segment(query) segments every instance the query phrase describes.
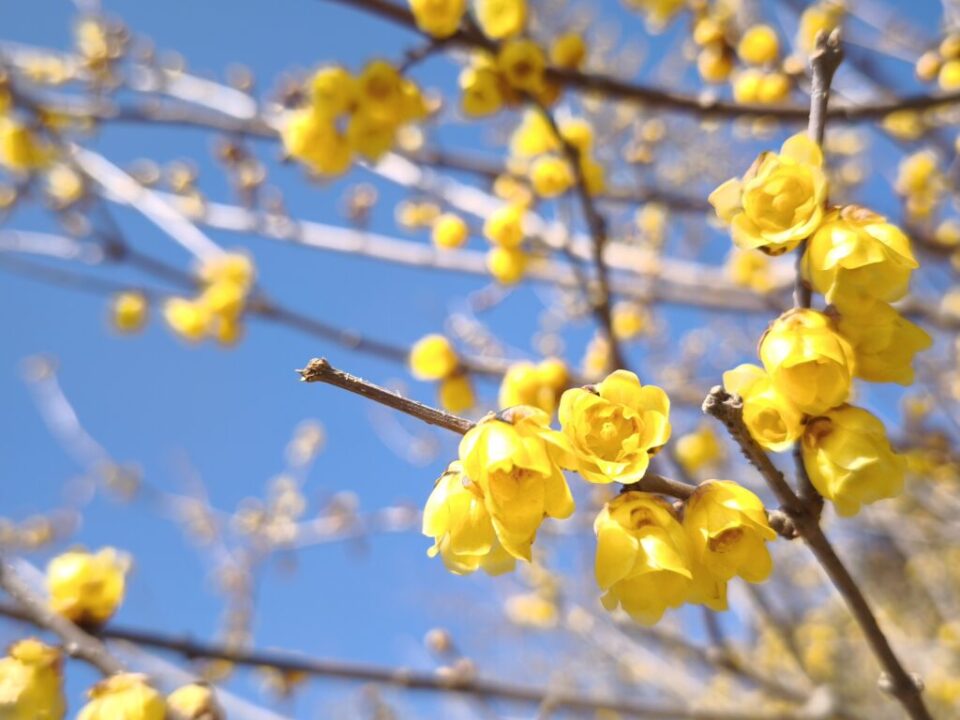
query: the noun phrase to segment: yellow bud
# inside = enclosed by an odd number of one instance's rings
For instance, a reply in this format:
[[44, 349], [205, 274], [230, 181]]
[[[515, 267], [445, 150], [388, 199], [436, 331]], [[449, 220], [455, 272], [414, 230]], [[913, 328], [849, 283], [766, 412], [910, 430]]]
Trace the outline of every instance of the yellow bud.
[[60, 209], [72, 205], [83, 197], [85, 190], [84, 182], [79, 173], [69, 166], [64, 164], [55, 164], [46, 174], [47, 193]]
[[706, 45], [697, 55], [697, 68], [700, 76], [706, 83], [724, 83], [729, 77], [734, 67], [732, 51], [723, 43], [713, 43]]
[[683, 435], [677, 439], [675, 448], [676, 458], [688, 473], [694, 474], [703, 468], [714, 465], [724, 458], [723, 447], [719, 441], [711, 425], [702, 424], [697, 430]]
[[79, 712], [76, 720], [164, 720], [167, 712], [163, 696], [147, 684], [145, 676], [131, 673], [122, 673], [108, 678], [95, 685], [88, 693], [90, 700]]
[[512, 38], [507, 40], [501, 45], [497, 57], [497, 67], [510, 87], [517, 90], [538, 93], [544, 89], [544, 70], [546, 66], [546, 57], [541, 47], [534, 41], [522, 38]]
[[940, 69], [938, 76], [938, 83], [941, 89], [947, 91], [951, 91], [960, 88], [960, 59], [953, 59], [944, 62]]
[[650, 322], [648, 314], [644, 308], [636, 303], [627, 301], [622, 301], [615, 304], [612, 310], [612, 322], [614, 335], [620, 340], [630, 340], [639, 336], [649, 329]]
[[789, 96], [791, 88], [791, 82], [788, 76], [781, 72], [770, 72], [763, 75], [757, 89], [757, 102], [764, 104], [775, 104], [784, 100]]
[[410, 352], [409, 361], [411, 372], [418, 380], [440, 380], [449, 376], [459, 367], [459, 359], [453, 347], [447, 338], [438, 334], [432, 334], [424, 337], [415, 343]]
[[453, 249], [461, 247], [467, 242], [469, 235], [469, 229], [466, 223], [460, 216], [450, 213], [445, 213], [437, 218], [433, 224], [431, 236], [433, 244], [437, 247], [443, 249]]
[[292, 112], [281, 129], [281, 139], [288, 154], [304, 163], [317, 174], [336, 176], [344, 173], [349, 169], [352, 159], [350, 145], [334, 123], [333, 119], [325, 114], [316, 112], [311, 107]]
[[490, 214], [483, 225], [483, 234], [490, 243], [496, 246], [507, 249], [513, 249], [518, 247], [524, 239], [523, 224], [523, 218], [525, 211], [524, 207], [514, 204], [502, 206]]
[[413, 13], [417, 26], [426, 33], [437, 38], [446, 38], [454, 34], [459, 27], [466, 8], [466, 0], [409, 0], [410, 7]]
[[510, 248], [497, 246], [492, 248], [487, 254], [486, 259], [487, 268], [493, 277], [503, 285], [514, 285], [522, 279], [527, 269], [528, 259], [527, 254], [517, 248]]
[[311, 102], [314, 110], [323, 115], [330, 117], [336, 117], [351, 110], [357, 99], [358, 88], [355, 79], [347, 70], [339, 66], [329, 66], [318, 69], [310, 80], [309, 89]]
[[442, 408], [451, 413], [459, 413], [469, 410], [475, 406], [476, 399], [471, 380], [466, 373], [460, 373], [443, 378], [440, 383], [438, 393], [439, 402]]
[[37, 138], [35, 134], [30, 128], [7, 117], [0, 117], [0, 164], [14, 172], [27, 173], [47, 166], [54, 157], [54, 149], [46, 142]]
[[578, 69], [586, 58], [587, 48], [581, 33], [570, 32], [558, 36], [552, 43], [550, 47], [550, 61], [553, 66], [560, 68], [573, 70]]
[[464, 113], [469, 116], [478, 117], [494, 114], [502, 107], [504, 100], [502, 95], [500, 77], [494, 69], [486, 67], [467, 67], [460, 74], [458, 83], [462, 93], [461, 106]]
[[774, 387], [769, 377], [763, 369], [755, 365], [743, 364], [723, 374], [723, 385], [728, 392], [738, 394], [743, 400], [743, 414], [744, 422], [753, 438], [766, 449], [775, 452], [781, 452], [790, 449], [803, 432], [803, 416], [800, 410]]
[[564, 194], [574, 183], [573, 173], [568, 162], [555, 156], [546, 155], [538, 158], [534, 162], [530, 171], [531, 184], [538, 195], [545, 198], [552, 198]]
[[915, 65], [915, 71], [918, 78], [925, 82], [931, 82], [936, 79], [941, 67], [941, 57], [934, 51], [929, 51], [922, 54], [918, 59]]
[[510, 144], [510, 151], [512, 155], [524, 158], [534, 157], [543, 154], [560, 150], [560, 143], [550, 124], [539, 110], [528, 110], [523, 115], [520, 123], [511, 135]]
[[945, 60], [949, 60], [960, 59], [960, 34], [952, 33], [944, 37], [939, 46], [939, 55]]
[[716, 17], [706, 16], [701, 18], [695, 23], [693, 33], [693, 39], [696, 44], [702, 46], [706, 46], [712, 44], [725, 42], [725, 29], [723, 24]]
[[164, 305], [163, 311], [165, 320], [172, 331], [184, 339], [192, 342], [196, 342], [202, 339], [207, 333], [211, 323], [211, 317], [207, 308], [200, 303], [181, 298], [171, 298]]
[[477, 0], [475, 7], [477, 20], [486, 36], [493, 39], [501, 39], [518, 34], [523, 30], [527, 19], [527, 0]]
[[566, 366], [562, 361], [547, 359], [537, 365], [529, 362], [520, 362], [512, 364], [505, 374], [499, 390], [498, 403], [500, 408], [507, 408], [519, 405], [528, 405], [552, 414], [556, 408], [561, 393], [567, 385], [569, 376]]
[[9, 649], [7, 656], [0, 658], [0, 716], [5, 720], [62, 720], [66, 713], [63, 685], [62, 658], [60, 651], [35, 639], [29, 638], [14, 643]]
[[226, 714], [218, 703], [213, 689], [205, 683], [198, 682], [182, 686], [170, 694], [167, 699], [167, 709], [176, 713], [179, 720], [226, 720]]
[[511, 596], [507, 600], [504, 608], [507, 618], [516, 625], [541, 629], [550, 629], [557, 625], [559, 612], [556, 603], [538, 593], [525, 593]]
[[111, 321], [114, 328], [123, 333], [130, 333], [138, 331], [144, 327], [147, 319], [148, 303], [146, 297], [140, 292], [125, 292], [117, 295], [113, 298], [111, 306]]
[[770, 275], [771, 270], [769, 257], [763, 253], [734, 247], [726, 259], [725, 269], [732, 282], [739, 286], [749, 288], [760, 293], [765, 293], [771, 290], [773, 285]]
[[56, 557], [47, 565], [46, 580], [52, 610], [77, 623], [100, 624], [106, 622], [116, 611], [124, 598], [127, 564], [113, 548], [104, 548], [94, 554], [81, 550], [70, 551]]
[[737, 47], [737, 54], [746, 63], [754, 65], [766, 65], [774, 62], [779, 54], [779, 41], [776, 31], [768, 25], [759, 24], [752, 26], [745, 31]]

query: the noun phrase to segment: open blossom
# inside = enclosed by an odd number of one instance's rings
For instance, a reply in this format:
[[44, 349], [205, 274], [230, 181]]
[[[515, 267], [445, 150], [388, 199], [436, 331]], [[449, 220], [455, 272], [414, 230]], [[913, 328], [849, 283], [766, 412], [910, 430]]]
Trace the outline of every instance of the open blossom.
[[788, 311], [771, 324], [760, 340], [759, 355], [775, 389], [803, 413], [817, 414], [846, 402], [850, 393], [855, 364], [853, 351], [848, 341], [837, 332], [830, 318], [823, 313], [810, 309], [801, 308]]
[[744, 249], [760, 249], [774, 256], [790, 251], [815, 231], [823, 218], [827, 187], [822, 154], [818, 145], [804, 134], [797, 134], [788, 139], [783, 145], [779, 154], [770, 152], [762, 153], [743, 177], [726, 181], [711, 194], [709, 200], [721, 220], [730, 224], [733, 242]]
[[933, 339], [924, 329], [906, 319], [890, 305], [874, 299], [846, 304], [836, 322], [840, 332], [852, 345], [856, 360], [856, 376], [872, 382], [894, 382], [905, 386], [913, 384], [915, 374], [912, 364], [915, 354], [932, 347]]
[[149, 685], [144, 675], [133, 673], [121, 673], [107, 678], [96, 684], [89, 692], [90, 701], [78, 712], [77, 720], [164, 720], [166, 716], [166, 705], [161, 694]]
[[898, 300], [906, 294], [911, 274], [919, 266], [912, 252], [909, 238], [897, 227], [887, 222], [885, 218], [859, 206], [848, 206], [829, 213], [820, 227], [807, 244], [802, 263], [803, 274], [817, 291], [825, 295], [827, 301], [842, 306], [845, 295], [864, 296], [888, 302]]
[[59, 720], [65, 716], [66, 710], [63, 688], [62, 659], [60, 651], [31, 637], [15, 643], [9, 648], [7, 656], [0, 659], [0, 718], [7, 720]]
[[692, 578], [689, 541], [670, 504], [658, 496], [649, 493], [628, 491], [609, 502], [598, 515], [594, 525], [597, 541], [595, 570], [598, 586], [604, 593], [601, 600], [605, 608], [611, 611], [620, 606], [637, 622], [647, 625], [657, 622], [668, 608], [677, 607], [687, 600]]
[[637, 376], [630, 371], [616, 370], [596, 386], [596, 392], [582, 388], [574, 388], [566, 391], [561, 398], [559, 413], [560, 424], [576, 455], [578, 472], [589, 482], [600, 483], [620, 482], [626, 484], [640, 480], [646, 472], [650, 459], [669, 439], [671, 431], [669, 420], [670, 402], [665, 392], [657, 386], [642, 386]]
[[480, 422], [465, 434], [459, 446], [459, 456], [464, 474], [479, 487], [497, 538], [509, 554], [519, 559], [530, 560], [532, 543], [544, 517], [568, 518], [574, 510], [574, 502], [562, 470], [573, 467], [575, 462], [567, 439], [560, 433], [549, 428], [550, 416], [538, 409], [526, 406], [518, 406]]
[[46, 579], [51, 609], [74, 622], [98, 624], [105, 622], [114, 614], [124, 597], [127, 562], [112, 548], [105, 548], [93, 554], [83, 550], [70, 551], [53, 558], [47, 568]]
[[752, 437], [767, 450], [781, 452], [790, 448], [803, 432], [803, 415], [787, 398], [776, 390], [766, 372], [760, 367], [750, 364], [743, 364], [723, 374], [723, 385], [728, 392], [738, 394], [743, 400], [743, 419]]
[[867, 410], [847, 405], [833, 410], [809, 422], [802, 440], [803, 463], [812, 483], [823, 496], [833, 502], [839, 514], [843, 516], [856, 515], [862, 505], [898, 495], [902, 490], [906, 466], [906, 459], [892, 450], [883, 423]]

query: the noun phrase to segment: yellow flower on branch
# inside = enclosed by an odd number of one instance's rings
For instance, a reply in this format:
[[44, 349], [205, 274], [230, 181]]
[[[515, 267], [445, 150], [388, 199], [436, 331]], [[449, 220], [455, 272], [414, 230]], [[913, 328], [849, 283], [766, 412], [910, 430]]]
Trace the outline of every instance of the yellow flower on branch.
[[98, 683], [88, 691], [90, 700], [79, 712], [76, 720], [163, 720], [166, 716], [166, 705], [162, 696], [148, 684], [144, 675], [132, 673], [122, 673], [108, 678]]
[[412, 347], [409, 357], [409, 366], [414, 377], [421, 380], [440, 380], [451, 375], [459, 365], [459, 359], [450, 341], [441, 334], [431, 334], [422, 338]]
[[413, 13], [418, 28], [430, 35], [437, 38], [447, 38], [454, 34], [459, 26], [466, 10], [466, 0], [409, 0], [410, 7]]
[[677, 459], [688, 473], [695, 473], [703, 468], [714, 465], [724, 458], [724, 448], [711, 425], [704, 423], [694, 431], [677, 438], [675, 449]]
[[125, 589], [125, 577], [129, 563], [112, 548], [104, 548], [93, 554], [83, 550], [69, 551], [52, 559], [47, 567], [46, 580], [51, 609], [74, 622], [97, 625], [106, 622], [116, 611], [123, 601]]
[[312, 77], [309, 84], [309, 89], [311, 104], [317, 113], [329, 118], [334, 118], [351, 111], [358, 98], [358, 88], [356, 79], [344, 68], [340, 66], [327, 66], [317, 70]]
[[55, 153], [53, 147], [43, 139], [39, 139], [34, 131], [27, 126], [8, 117], [0, 117], [0, 164], [15, 172], [27, 173], [46, 167], [53, 160]]
[[146, 298], [141, 292], [123, 292], [115, 296], [111, 302], [110, 317], [113, 327], [121, 333], [133, 333], [142, 329], [147, 321], [148, 303]]
[[504, 103], [500, 76], [494, 68], [486, 66], [465, 67], [459, 75], [458, 84], [462, 93], [461, 102], [461, 109], [465, 115], [473, 117], [481, 117], [493, 114], [500, 110]]
[[7, 720], [60, 720], [67, 714], [63, 689], [62, 656], [59, 650], [32, 638], [28, 638], [12, 644], [6, 656], [0, 659], [0, 718]]
[[484, 237], [493, 245], [506, 249], [515, 249], [521, 244], [524, 238], [523, 220], [526, 208], [518, 204], [507, 204], [496, 209], [486, 219], [483, 226]]
[[844, 300], [852, 295], [869, 297], [888, 302], [898, 300], [906, 294], [911, 274], [919, 265], [913, 255], [909, 238], [897, 227], [887, 222], [885, 218], [859, 206], [847, 206], [827, 214], [823, 223], [807, 244], [802, 263], [803, 273], [815, 290], [825, 295], [827, 301], [842, 306]]
[[528, 255], [522, 250], [518, 248], [494, 247], [487, 253], [486, 260], [487, 267], [492, 276], [500, 283], [504, 285], [513, 285], [520, 281], [525, 275], [529, 261]]
[[692, 579], [691, 558], [689, 541], [670, 504], [658, 496], [644, 492], [630, 491], [621, 494], [606, 505], [596, 518], [594, 525], [597, 541], [595, 567], [596, 581], [603, 594], [600, 601], [609, 612], [620, 606], [636, 621], [646, 626], [656, 623], [667, 609], [677, 607], [688, 599]]
[[464, 412], [474, 407], [476, 403], [476, 398], [470, 377], [465, 371], [447, 376], [441, 379], [438, 391], [438, 398], [440, 406], [445, 410], [452, 413]]
[[530, 177], [531, 183], [536, 193], [542, 198], [552, 198], [562, 195], [574, 185], [574, 174], [569, 164], [565, 159], [550, 155], [546, 155], [536, 159], [533, 163], [530, 170]]
[[486, 419], [467, 432], [460, 443], [459, 456], [465, 475], [479, 486], [497, 537], [508, 553], [517, 558], [530, 561], [532, 544], [543, 517], [568, 518], [574, 510], [574, 502], [561, 468], [573, 468], [575, 461], [568, 442], [562, 434], [549, 428], [550, 416], [538, 409], [526, 406], [518, 406], [502, 412], [499, 417]]
[[182, 298], [170, 298], [164, 305], [163, 310], [164, 318], [171, 329], [182, 338], [191, 342], [198, 342], [206, 336], [212, 323], [212, 318], [207, 308], [200, 303]]
[[776, 31], [768, 25], [760, 24], [749, 27], [744, 33], [737, 47], [737, 54], [746, 63], [754, 65], [766, 65], [775, 61], [779, 54], [779, 41]]
[[433, 243], [437, 248], [446, 249], [455, 249], [463, 246], [469, 238], [469, 228], [466, 222], [458, 215], [451, 213], [443, 213], [433, 223], [431, 231], [431, 238]]
[[775, 452], [781, 452], [790, 448], [803, 432], [803, 415], [788, 399], [777, 391], [766, 372], [760, 367], [750, 364], [743, 364], [723, 374], [723, 385], [728, 392], [738, 394], [743, 399], [743, 419], [752, 437], [765, 449]]
[[527, 16], [527, 0], [477, 0], [475, 5], [477, 21], [486, 36], [493, 39], [502, 39], [520, 33], [526, 24]]
[[537, 364], [529, 362], [518, 362], [511, 365], [505, 374], [499, 390], [498, 402], [499, 408], [507, 408], [519, 405], [533, 406], [549, 414], [555, 411], [561, 394], [566, 388], [569, 382], [569, 371], [561, 359], [546, 359]]
[[760, 249], [769, 254], [777, 255], [791, 250], [816, 230], [823, 216], [827, 189], [827, 183], [823, 168], [823, 157], [819, 146], [804, 134], [797, 134], [786, 140], [779, 154], [770, 152], [762, 153], [742, 179], [729, 179], [710, 194], [709, 201], [714, 207], [719, 218], [730, 225], [734, 243], [745, 249]]
[[859, 512], [861, 505], [896, 496], [902, 491], [907, 461], [891, 448], [883, 423], [868, 411], [854, 406], [842, 406], [808, 422], [802, 441], [803, 462], [812, 483], [823, 496], [832, 501], [841, 516], [851, 516]]
[[179, 687], [167, 697], [167, 709], [175, 713], [178, 720], [226, 720], [226, 715], [218, 702], [213, 688], [206, 683], [198, 682]]
[[516, 90], [537, 94], [545, 89], [544, 72], [546, 65], [546, 57], [542, 48], [532, 40], [521, 38], [512, 38], [502, 43], [497, 56], [497, 67], [510, 87]]
[[578, 472], [589, 482], [598, 483], [618, 482], [628, 484], [640, 480], [646, 472], [650, 458], [669, 440], [671, 429], [669, 420], [670, 402], [665, 392], [657, 386], [642, 386], [636, 374], [625, 370], [618, 370], [609, 375], [592, 390], [581, 388], [568, 389], [561, 397], [559, 412], [560, 424], [576, 455]]
[[760, 340], [759, 353], [763, 365], [771, 380], [773, 387], [799, 410], [808, 414], [817, 414], [844, 403], [849, 396], [855, 368], [854, 352], [849, 342], [839, 334], [829, 316], [815, 310], [801, 308], [788, 311], [771, 324]]

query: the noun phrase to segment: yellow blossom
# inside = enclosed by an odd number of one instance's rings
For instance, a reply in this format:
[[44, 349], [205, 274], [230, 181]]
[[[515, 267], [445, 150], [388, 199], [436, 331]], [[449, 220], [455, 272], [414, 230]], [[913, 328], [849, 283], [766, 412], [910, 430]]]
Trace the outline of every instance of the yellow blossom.
[[164, 317], [168, 325], [177, 335], [191, 342], [196, 342], [202, 339], [210, 328], [212, 319], [208, 310], [203, 304], [182, 298], [171, 298], [164, 303], [163, 311]]
[[471, 379], [466, 373], [458, 373], [443, 378], [440, 383], [438, 391], [438, 397], [440, 406], [447, 411], [453, 413], [458, 413], [466, 411], [474, 407], [476, 403], [476, 399]]
[[546, 66], [546, 59], [543, 49], [533, 40], [522, 38], [512, 38], [507, 40], [501, 45], [497, 57], [497, 66], [506, 81], [511, 88], [536, 94], [544, 90], [544, 70]]
[[724, 458], [724, 449], [711, 425], [702, 424], [694, 431], [683, 435], [678, 438], [675, 447], [676, 458], [688, 473], [695, 473], [705, 467], [714, 465]]
[[943, 63], [939, 71], [937, 78], [940, 88], [945, 91], [952, 91], [960, 89], [960, 59], [952, 59]]
[[906, 386], [914, 383], [913, 356], [931, 347], [933, 340], [925, 330], [903, 317], [892, 306], [880, 301], [870, 300], [844, 305], [837, 322], [838, 331], [852, 344], [855, 356], [856, 376], [872, 382], [894, 382]]
[[511, 365], [504, 376], [499, 390], [498, 403], [500, 408], [507, 408], [519, 405], [532, 406], [551, 414], [555, 411], [559, 398], [569, 381], [569, 373], [563, 361], [558, 359], [546, 359], [535, 365], [530, 362], [518, 362]]
[[517, 248], [494, 247], [487, 252], [486, 261], [487, 268], [493, 277], [500, 283], [504, 285], [513, 285], [520, 281], [525, 275], [529, 259], [526, 253]]
[[556, 627], [559, 613], [556, 602], [540, 593], [535, 592], [514, 595], [508, 598], [504, 607], [505, 613], [509, 620], [517, 625], [541, 629], [548, 629]]
[[483, 226], [483, 234], [490, 243], [501, 248], [512, 249], [518, 247], [524, 239], [523, 222], [525, 211], [523, 206], [515, 204], [508, 204], [500, 207], [493, 211], [486, 219]]
[[700, 76], [706, 83], [723, 83], [729, 78], [734, 66], [734, 57], [729, 47], [723, 42], [709, 43], [699, 51], [697, 58], [697, 69]]
[[637, 337], [649, 330], [650, 324], [649, 314], [644, 307], [636, 303], [627, 301], [619, 301], [612, 309], [612, 323], [614, 335], [620, 340], [629, 340]]
[[550, 155], [538, 157], [533, 163], [530, 170], [531, 184], [538, 195], [545, 198], [552, 198], [564, 194], [574, 184], [574, 176], [569, 164], [565, 159]]
[[824, 294], [827, 300], [842, 306], [842, 300], [852, 295], [869, 297], [889, 302], [900, 299], [906, 294], [911, 273], [919, 266], [911, 250], [909, 238], [897, 227], [887, 222], [885, 218], [859, 206], [847, 206], [829, 213], [821, 226], [808, 243], [803, 257], [802, 266], [804, 276], [810, 280], [814, 289]]
[[841, 516], [850, 516], [859, 512], [861, 505], [896, 496], [902, 491], [907, 460], [892, 450], [882, 422], [866, 410], [852, 406], [842, 406], [810, 421], [802, 439], [803, 462], [812, 483], [823, 496], [832, 501]]
[[549, 51], [550, 61], [553, 66], [564, 69], [574, 70], [579, 68], [586, 57], [587, 48], [581, 33], [569, 32], [558, 36], [553, 40]]
[[804, 54], [808, 55], [813, 51], [817, 35], [821, 32], [828, 35], [839, 26], [845, 13], [845, 5], [843, 0], [822, 0], [807, 7], [800, 16], [797, 38], [797, 45]]
[[657, 386], [642, 386], [635, 373], [618, 369], [606, 377], [593, 391], [582, 388], [574, 388], [562, 393], [559, 410], [559, 418], [563, 432], [569, 439], [577, 458], [577, 469], [587, 481], [597, 483], [619, 482], [625, 484], [636, 482], [644, 476], [651, 458], [669, 439], [671, 430], [669, 419], [670, 402], [665, 392]]
[[247, 289], [254, 283], [256, 271], [254, 263], [250, 256], [241, 251], [225, 252], [225, 253], [205, 259], [200, 267], [199, 274], [202, 281], [206, 284], [212, 284], [220, 282], [234, 284]]
[[112, 301], [110, 314], [112, 326], [122, 333], [130, 333], [138, 331], [146, 324], [148, 305], [146, 297], [141, 292], [123, 292], [115, 296]]
[[125, 589], [125, 575], [128, 565], [113, 548], [104, 548], [94, 554], [81, 550], [69, 551], [52, 559], [47, 567], [46, 582], [52, 610], [77, 623], [102, 624], [114, 614], [123, 600]]
[[351, 110], [357, 101], [358, 91], [356, 80], [346, 69], [340, 66], [327, 66], [317, 70], [310, 80], [309, 87], [310, 100], [313, 108], [320, 114], [333, 118], [337, 117]]
[[226, 720], [226, 715], [217, 700], [214, 690], [207, 683], [197, 682], [180, 687], [171, 693], [167, 698], [167, 710], [177, 713], [178, 720]]
[[458, 82], [462, 93], [461, 107], [465, 115], [476, 117], [486, 116], [497, 112], [502, 107], [504, 100], [501, 90], [501, 83], [499, 75], [494, 69], [487, 67], [468, 67], [461, 72]]
[[122, 673], [108, 678], [96, 684], [88, 693], [90, 700], [79, 712], [76, 720], [164, 720], [167, 711], [163, 697], [147, 683], [145, 675], [130, 673]]
[[899, 110], [890, 113], [883, 118], [882, 128], [895, 138], [906, 140], [915, 140], [921, 137], [926, 130], [926, 124], [923, 118], [918, 112], [911, 110]]
[[486, 36], [493, 39], [501, 39], [518, 34], [524, 28], [527, 17], [527, 0], [477, 0], [475, 5], [477, 21]]
[[25, 125], [7, 117], [0, 117], [0, 164], [15, 172], [30, 172], [47, 166], [54, 157], [54, 150], [47, 142], [37, 137], [34, 131]]
[[760, 340], [759, 355], [775, 389], [803, 413], [816, 414], [843, 403], [849, 397], [855, 366], [853, 351], [848, 341], [838, 333], [830, 319], [822, 313], [809, 309], [795, 309], [785, 313], [770, 326]]
[[936, 154], [928, 150], [924, 150], [912, 154], [903, 158], [899, 164], [897, 177], [895, 183], [895, 190], [902, 195], [910, 195], [932, 191], [937, 192], [942, 189], [943, 178], [938, 166], [938, 159]]
[[418, 380], [440, 380], [451, 375], [459, 367], [459, 359], [450, 341], [444, 336], [437, 334], [430, 334], [417, 341], [411, 349], [409, 357], [409, 364], [411, 372]]
[[466, 0], [409, 0], [410, 7], [413, 13], [418, 28], [430, 35], [437, 38], [446, 38], [454, 34], [459, 26], [466, 9]]
[[386, 154], [393, 146], [396, 134], [396, 126], [392, 121], [379, 118], [375, 115], [364, 110], [359, 110], [351, 115], [347, 124], [345, 137], [350, 149], [370, 162], [376, 162]]
[[436, 218], [432, 226], [431, 237], [433, 244], [437, 247], [443, 249], [453, 249], [461, 247], [467, 242], [469, 235], [469, 229], [462, 217], [452, 213], [445, 213]]
[[915, 64], [915, 71], [918, 78], [924, 82], [930, 82], [936, 79], [941, 67], [942, 60], [939, 54], [935, 51], [928, 51], [920, 55]]
[[803, 417], [801, 411], [775, 389], [767, 373], [757, 365], [743, 364], [723, 374], [723, 385], [728, 392], [738, 394], [743, 399], [743, 419], [752, 437], [767, 450], [779, 452], [789, 449], [803, 432]]
[[631, 490], [621, 494], [606, 505], [596, 518], [594, 528], [597, 538], [595, 569], [597, 584], [604, 593], [600, 599], [607, 610], [612, 611], [620, 606], [636, 621], [645, 625], [655, 624], [667, 609], [677, 607], [687, 600], [692, 578], [689, 541], [671, 506], [659, 496]]
[[466, 433], [460, 444], [459, 457], [465, 475], [479, 487], [497, 538], [509, 554], [519, 559], [530, 561], [532, 544], [543, 517], [566, 518], [573, 513], [574, 503], [561, 468], [573, 468], [574, 460], [566, 437], [549, 427], [550, 416], [541, 410], [526, 406], [517, 406], [479, 423]]
[[520, 123], [514, 130], [510, 138], [510, 152], [514, 157], [529, 158], [559, 150], [561, 145], [552, 127], [543, 114], [538, 110], [527, 110], [523, 115]]
[[822, 219], [827, 187], [826, 178], [822, 169], [823, 157], [818, 145], [804, 134], [796, 134], [785, 142], [779, 154], [768, 152], [761, 154], [743, 178], [727, 180], [708, 197], [720, 219], [731, 225], [733, 241], [739, 246], [746, 249], [758, 248], [775, 255], [791, 250], [816, 229]]
[[4, 720], [60, 720], [65, 717], [66, 711], [63, 687], [62, 658], [60, 651], [31, 637], [14, 643], [9, 649], [7, 655], [0, 660], [0, 717]]
[[754, 65], [765, 65], [774, 62], [779, 54], [779, 41], [776, 31], [768, 25], [758, 24], [750, 27], [746, 30], [741, 38], [737, 48], [737, 54], [746, 63]]
[[55, 201], [58, 207], [67, 207], [74, 204], [83, 197], [85, 190], [84, 181], [78, 172], [68, 165], [64, 164], [57, 164], [50, 168], [46, 175], [47, 192], [50, 198]]
[[732, 282], [739, 286], [749, 288], [760, 293], [770, 292], [774, 285], [771, 275], [770, 261], [767, 255], [756, 251], [733, 247], [726, 260], [725, 269]]
[[287, 119], [281, 131], [281, 139], [288, 154], [304, 163], [317, 174], [336, 176], [344, 173], [349, 169], [352, 159], [352, 150], [332, 118], [311, 108], [303, 108], [292, 113]]
[[655, 33], [660, 31], [675, 15], [687, 5], [687, 0], [629, 0], [628, 5], [640, 11], [644, 16], [648, 30]]
[[561, 121], [559, 124], [560, 135], [565, 141], [574, 147], [583, 155], [587, 154], [592, 150], [594, 137], [594, 133], [592, 125], [586, 119], [580, 118], [572, 118]]

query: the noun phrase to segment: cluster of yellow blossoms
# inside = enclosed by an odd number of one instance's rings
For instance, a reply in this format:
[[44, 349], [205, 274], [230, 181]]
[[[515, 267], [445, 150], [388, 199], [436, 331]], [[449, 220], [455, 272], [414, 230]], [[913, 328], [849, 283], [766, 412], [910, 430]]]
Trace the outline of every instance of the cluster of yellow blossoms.
[[393, 147], [399, 129], [403, 126], [423, 119], [427, 114], [427, 105], [417, 84], [403, 76], [397, 68], [383, 60], [372, 60], [356, 77], [341, 66], [322, 67], [313, 75], [306, 90], [307, 105], [292, 112], [284, 124], [281, 135], [287, 153], [321, 176], [337, 176], [347, 172], [356, 154], [374, 163]]
[[516, 559], [530, 561], [537, 533], [544, 518], [566, 519], [574, 512], [574, 501], [563, 471], [574, 470], [587, 482], [604, 485], [622, 482], [626, 490], [604, 507], [594, 522], [597, 536], [596, 577], [607, 609], [621, 608], [642, 624], [655, 623], [667, 609], [689, 601], [720, 609], [726, 608], [726, 584], [736, 575], [755, 583], [767, 579], [773, 565], [765, 543], [775, 537], [760, 499], [732, 481], [705, 481], [686, 502], [682, 520], [673, 506], [656, 494], [628, 489], [645, 476], [651, 459], [670, 438], [669, 399], [661, 388], [642, 385], [634, 373], [618, 369], [594, 387], [566, 389], [559, 403], [560, 432], [550, 427], [550, 414], [539, 408], [521, 404], [484, 418], [463, 436], [457, 458], [438, 481], [424, 508], [423, 533], [435, 540], [429, 555], [439, 555], [448, 569], [461, 575], [481, 568], [493, 575], [513, 569]]
[[[50, 609], [85, 627], [98, 627], [107, 622], [117, 610], [124, 598], [127, 563], [113, 548], [105, 548], [95, 553], [74, 549], [54, 558], [48, 565], [46, 579]], [[191, 683], [176, 690], [165, 698], [149, 684], [145, 675], [122, 673], [108, 677], [89, 690], [89, 701], [76, 716], [78, 720], [162, 720], [171, 716], [183, 720], [224, 720], [225, 716], [211, 688], [203, 683]], [[66, 716], [62, 651], [32, 638], [15, 642], [0, 661], [0, 716], [6, 720], [60, 720]]]
[[862, 504], [899, 494], [904, 479], [905, 461], [891, 450], [881, 422], [865, 410], [849, 406], [853, 378], [910, 385], [913, 381], [912, 357], [932, 344], [929, 335], [888, 305], [906, 295], [911, 272], [918, 267], [905, 233], [882, 217], [860, 206], [826, 208], [827, 185], [820, 146], [802, 134], [787, 139], [779, 154], [763, 152], [743, 178], [728, 180], [709, 197], [719, 217], [730, 224], [734, 244], [744, 249], [757, 249], [774, 256], [794, 249], [806, 240], [801, 266], [804, 279], [828, 304], [824, 312], [803, 307], [786, 312], [772, 324], [760, 340], [759, 355], [763, 368], [745, 364], [724, 374], [724, 386], [744, 399], [744, 419], [754, 438], [768, 450], [782, 451], [801, 441], [805, 467], [814, 487], [844, 515], [856, 514]]
[[473, 407], [475, 403], [475, 395], [469, 375], [462, 366], [459, 357], [449, 339], [439, 334], [432, 334], [424, 337], [415, 343], [410, 352], [408, 362], [412, 374], [419, 380], [439, 381], [438, 398], [441, 406], [451, 412], [462, 412]]
[[916, 60], [915, 69], [917, 77], [924, 82], [931, 82], [936, 81], [941, 89], [945, 91], [954, 91], [960, 89], [960, 33], [952, 32], [944, 37], [937, 48], [924, 53]]

